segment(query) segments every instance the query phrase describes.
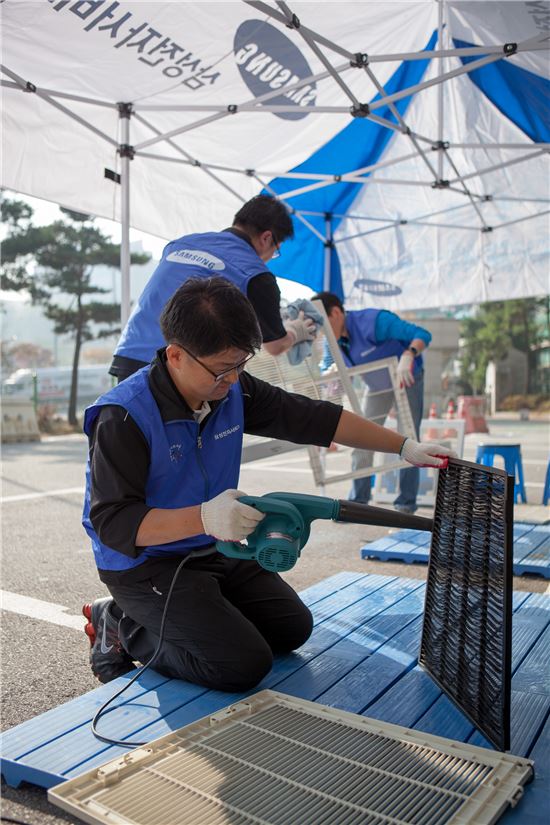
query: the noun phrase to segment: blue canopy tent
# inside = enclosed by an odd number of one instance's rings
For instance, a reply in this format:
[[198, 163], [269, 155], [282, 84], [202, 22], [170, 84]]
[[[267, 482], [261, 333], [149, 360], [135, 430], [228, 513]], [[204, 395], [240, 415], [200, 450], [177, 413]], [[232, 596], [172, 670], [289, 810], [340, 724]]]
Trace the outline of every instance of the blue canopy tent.
[[[303, 218], [308, 215], [307, 222], [294, 218], [295, 238], [285, 244], [284, 255], [270, 264], [274, 273], [283, 277], [291, 277], [317, 291], [325, 289], [344, 297], [339, 257], [333, 239], [334, 233], [356, 198], [361, 183], [336, 182], [331, 187], [307, 192], [292, 198], [292, 207]], [[383, 154], [393, 134], [386, 126], [364, 118], [359, 111], [354, 120], [303, 163], [293, 169], [295, 173], [319, 173], [338, 177], [353, 169], [375, 166]], [[420, 82], [428, 65], [429, 60], [403, 61], [385, 85], [386, 94], [392, 94]], [[288, 197], [289, 193], [304, 186], [300, 178], [290, 189], [287, 179], [279, 178], [271, 181], [264, 191], [280, 197], [283, 192]], [[389, 104], [379, 111], [379, 115], [398, 126]], [[405, 115], [411, 98], [405, 97], [397, 101], [396, 108], [401, 115]], [[434, 49], [438, 37], [435, 31], [426, 46], [427, 51]], [[382, 94], [378, 93], [374, 99], [379, 101]], [[362, 172], [363, 177], [368, 177], [369, 172]]]
[[296, 240], [286, 244], [272, 271], [317, 290], [325, 285], [345, 296], [351, 306], [374, 304], [396, 310], [445, 306], [547, 293], [548, 221], [548, 8], [544, 1], [495, 3], [472, 0], [294, 3], [248, 0], [222, 3], [55, 0], [21, 0], [3, 3], [4, 187], [122, 222], [122, 321], [129, 312], [129, 227], [167, 238], [226, 227], [241, 203], [264, 189], [282, 199], [294, 213]]

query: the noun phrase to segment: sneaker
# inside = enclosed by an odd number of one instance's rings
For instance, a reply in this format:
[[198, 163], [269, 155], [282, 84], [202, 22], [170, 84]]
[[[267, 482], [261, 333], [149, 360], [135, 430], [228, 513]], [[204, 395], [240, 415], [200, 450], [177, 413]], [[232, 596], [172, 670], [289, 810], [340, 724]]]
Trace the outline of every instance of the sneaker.
[[106, 597], [84, 605], [81, 611], [87, 620], [84, 630], [90, 641], [91, 648], [89, 656], [92, 672], [104, 684], [126, 673], [134, 667], [133, 661], [123, 648], [118, 633], [118, 620], [112, 615], [111, 607], [114, 602], [112, 598]]

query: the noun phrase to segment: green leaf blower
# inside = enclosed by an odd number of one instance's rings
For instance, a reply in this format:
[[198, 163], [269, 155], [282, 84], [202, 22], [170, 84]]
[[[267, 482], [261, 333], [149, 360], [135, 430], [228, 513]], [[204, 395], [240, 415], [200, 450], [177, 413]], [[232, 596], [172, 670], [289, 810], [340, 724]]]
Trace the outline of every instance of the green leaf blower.
[[431, 531], [433, 527], [432, 519], [349, 501], [287, 492], [274, 492], [261, 497], [243, 496], [238, 500], [267, 514], [248, 538], [246, 543], [218, 540], [216, 544], [218, 551], [229, 557], [245, 560], [255, 560], [263, 567], [272, 572], [282, 572], [292, 568], [300, 556], [301, 550], [309, 539], [311, 522], [316, 519]]

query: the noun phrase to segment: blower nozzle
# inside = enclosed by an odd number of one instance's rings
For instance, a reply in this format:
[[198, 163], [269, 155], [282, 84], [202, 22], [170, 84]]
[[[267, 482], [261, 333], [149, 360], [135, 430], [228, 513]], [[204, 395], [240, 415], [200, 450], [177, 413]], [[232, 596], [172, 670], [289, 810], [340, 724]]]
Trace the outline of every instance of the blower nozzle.
[[224, 555], [245, 560], [255, 560], [263, 567], [272, 572], [283, 572], [292, 568], [300, 556], [301, 550], [309, 539], [311, 522], [316, 519], [324, 519], [333, 521], [415, 529], [431, 531], [433, 527], [433, 520], [426, 518], [354, 502], [294, 493], [279, 492], [267, 494], [261, 497], [243, 496], [240, 501], [265, 513], [265, 517], [248, 538], [246, 543], [227, 541], [216, 541], [217, 549]]

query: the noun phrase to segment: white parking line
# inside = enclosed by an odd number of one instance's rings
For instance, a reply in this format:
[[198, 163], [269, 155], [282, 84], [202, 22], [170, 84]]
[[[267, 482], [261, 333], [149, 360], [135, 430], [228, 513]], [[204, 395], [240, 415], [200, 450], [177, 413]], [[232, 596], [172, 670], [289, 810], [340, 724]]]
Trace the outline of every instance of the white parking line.
[[60, 605], [25, 596], [7, 591], [0, 590], [0, 607], [7, 611], [45, 621], [54, 624], [72, 628], [82, 631], [85, 623], [85, 618], [82, 616], [66, 615], [67, 608]]
[[[299, 468], [285, 467], [284, 465], [264, 464], [261, 469], [269, 469], [270, 472], [280, 472], [292, 474], [311, 474], [312, 472], [310, 468]], [[242, 464], [240, 468], [241, 471], [246, 470], [257, 470], [260, 468], [252, 466], [253, 462], [250, 463]]]
[[0, 498], [0, 503], [5, 503], [17, 501], [21, 501], [47, 497], [71, 494], [84, 494], [85, 488], [81, 486], [79, 487], [67, 488], [49, 491], [8, 496]]

